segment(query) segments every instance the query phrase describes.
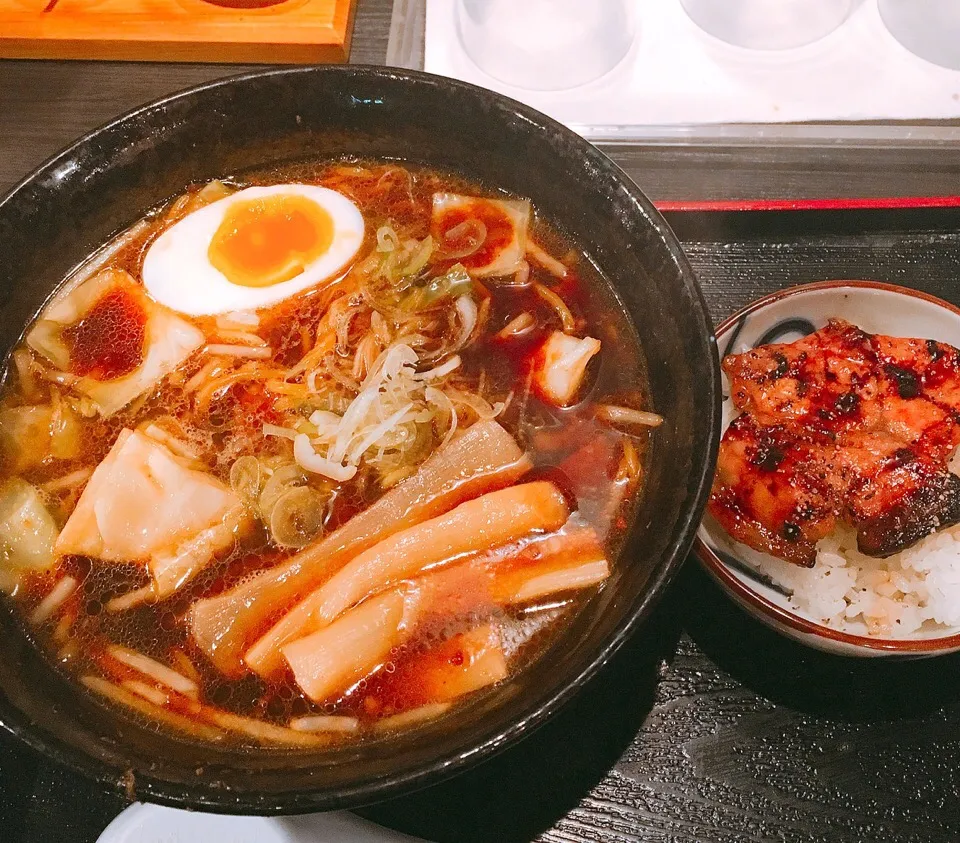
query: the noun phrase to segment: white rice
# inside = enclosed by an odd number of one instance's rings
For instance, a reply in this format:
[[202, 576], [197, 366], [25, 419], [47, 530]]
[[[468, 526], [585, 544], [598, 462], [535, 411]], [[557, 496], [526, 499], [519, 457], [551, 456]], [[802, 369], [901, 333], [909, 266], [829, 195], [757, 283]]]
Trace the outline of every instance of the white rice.
[[[931, 535], [900, 553], [885, 559], [874, 559], [858, 552], [855, 531], [845, 527], [820, 542], [815, 566], [807, 569], [738, 545], [738, 555], [746, 562], [768, 576], [778, 585], [793, 595], [787, 599], [791, 608], [840, 632], [884, 638], [916, 638], [943, 634], [946, 627], [960, 624], [960, 524]], [[951, 470], [960, 474], [960, 455], [958, 451], [951, 462]]]

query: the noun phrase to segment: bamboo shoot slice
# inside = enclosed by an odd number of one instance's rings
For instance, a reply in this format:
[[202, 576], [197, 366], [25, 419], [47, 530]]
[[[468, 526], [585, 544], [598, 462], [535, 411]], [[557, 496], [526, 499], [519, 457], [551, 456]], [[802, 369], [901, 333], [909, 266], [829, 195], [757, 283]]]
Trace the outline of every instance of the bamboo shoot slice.
[[368, 687], [368, 698], [388, 711], [409, 712], [427, 706], [447, 703], [503, 680], [508, 676], [508, 666], [502, 646], [498, 626], [491, 624], [485, 624], [454, 636], [424, 652], [416, 653], [401, 660], [393, 673], [377, 675]]
[[489, 493], [459, 506], [448, 513], [397, 533], [359, 555], [292, 611], [293, 619], [284, 619], [270, 630], [245, 656], [246, 664], [262, 676], [270, 677], [283, 668], [278, 654], [283, 644], [309, 631], [329, 624], [343, 612], [373, 592], [416, 574], [426, 567], [517, 540], [535, 532], [556, 530], [568, 519], [569, 511], [563, 495], [550, 482], [538, 481]]
[[597, 584], [605, 580], [611, 574], [606, 558], [599, 559], [573, 564], [568, 563], [535, 565], [527, 569], [517, 570], [497, 580], [495, 587], [495, 599], [504, 604], [516, 604], [523, 603], [554, 594], [583, 589]]
[[332, 624], [306, 637], [284, 646], [282, 652], [302, 690], [314, 701], [321, 702], [370, 674], [389, 654], [392, 648], [401, 643], [405, 604], [404, 595], [399, 589], [372, 598], [344, 615]]
[[311, 545], [287, 561], [214, 598], [198, 601], [190, 611], [191, 630], [197, 644], [223, 673], [234, 678], [246, 672], [242, 656], [271, 620], [322, 584], [358, 554], [396, 532], [443, 513], [480, 494], [512, 484], [529, 469], [530, 463], [511, 436], [495, 421], [477, 423], [426, 460], [415, 473], [385, 494], [381, 499], [327, 537]]

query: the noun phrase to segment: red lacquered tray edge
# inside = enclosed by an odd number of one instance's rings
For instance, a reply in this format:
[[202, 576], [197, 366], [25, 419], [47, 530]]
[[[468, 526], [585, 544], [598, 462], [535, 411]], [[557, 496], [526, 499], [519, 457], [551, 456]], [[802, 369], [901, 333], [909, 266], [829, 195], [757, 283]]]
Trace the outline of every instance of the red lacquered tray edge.
[[960, 208], [960, 196], [932, 196], [928, 197], [877, 197], [782, 199], [686, 200], [669, 200], [653, 202], [660, 212], [691, 212], [786, 211], [858, 210], [889, 209]]

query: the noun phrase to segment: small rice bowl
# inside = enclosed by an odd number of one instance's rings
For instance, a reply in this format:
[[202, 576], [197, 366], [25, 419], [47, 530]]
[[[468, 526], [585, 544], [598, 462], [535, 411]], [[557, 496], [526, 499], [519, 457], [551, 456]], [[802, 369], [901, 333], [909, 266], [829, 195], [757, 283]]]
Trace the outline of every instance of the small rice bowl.
[[[943, 633], [946, 627], [960, 625], [960, 524], [928, 536], [908, 549], [884, 559], [871, 558], [858, 552], [855, 531], [845, 526], [820, 542], [814, 568], [803, 568], [738, 544], [737, 555], [791, 595], [787, 602], [792, 609], [831, 628], [850, 634], [883, 638], [921, 638]], [[960, 454], [959, 450], [951, 460], [950, 469], [960, 475]]]

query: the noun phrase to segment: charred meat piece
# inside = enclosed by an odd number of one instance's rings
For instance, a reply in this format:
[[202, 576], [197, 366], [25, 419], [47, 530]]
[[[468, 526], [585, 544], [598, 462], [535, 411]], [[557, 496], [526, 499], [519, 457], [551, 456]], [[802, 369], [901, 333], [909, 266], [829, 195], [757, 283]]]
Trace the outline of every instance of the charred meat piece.
[[858, 547], [861, 552], [870, 556], [884, 557], [905, 549], [931, 533], [960, 522], [960, 477], [947, 471], [932, 476], [924, 483], [917, 486], [913, 492], [903, 495], [896, 504], [875, 517], [861, 522], [858, 531]]
[[741, 413], [723, 436], [710, 506], [711, 513], [734, 538], [756, 549], [801, 565], [814, 565], [816, 542], [831, 532], [838, 519], [857, 527], [861, 552], [883, 557], [904, 549], [934, 531], [960, 521], [960, 481], [946, 470], [946, 462], [960, 441], [960, 351], [948, 345], [931, 341], [872, 335], [842, 320], [831, 320], [826, 327], [795, 343], [767, 345], [723, 360], [731, 385], [731, 399]]
[[722, 441], [710, 505], [710, 512], [734, 538], [750, 546], [800, 565], [814, 565], [817, 541], [830, 533], [834, 528], [836, 517], [830, 504], [834, 497], [829, 487], [828, 478], [819, 472], [806, 470], [811, 459], [811, 443], [798, 439], [784, 426], [759, 426], [749, 413], [744, 413], [732, 422]]
[[867, 408], [877, 389], [876, 370], [868, 355], [869, 336], [846, 322], [832, 321], [825, 328], [794, 343], [765, 345], [724, 359], [723, 367], [730, 380], [731, 397], [737, 409], [751, 413], [760, 425], [797, 424], [817, 430], [840, 428], [854, 424]]

